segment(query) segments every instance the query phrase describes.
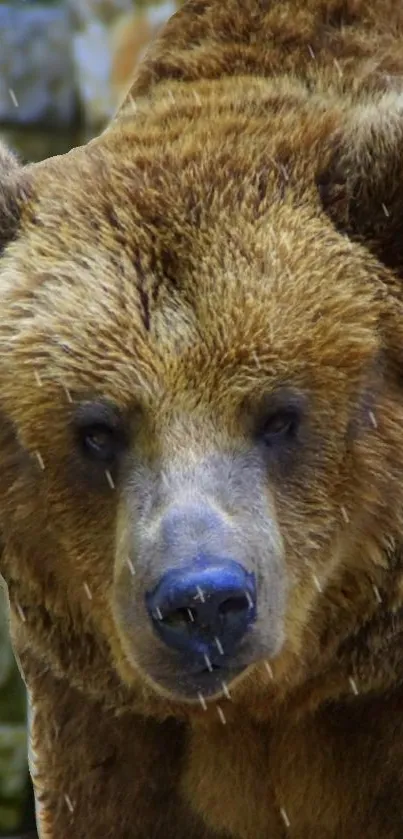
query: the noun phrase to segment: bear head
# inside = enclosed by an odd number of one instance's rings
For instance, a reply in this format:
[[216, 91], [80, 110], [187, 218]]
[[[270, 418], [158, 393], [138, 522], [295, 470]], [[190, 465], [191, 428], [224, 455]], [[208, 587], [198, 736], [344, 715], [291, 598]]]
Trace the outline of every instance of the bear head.
[[151, 696], [174, 713], [187, 712], [230, 691], [239, 703], [253, 690], [275, 697], [303, 678], [350, 630], [358, 615], [333, 611], [344, 580], [362, 594], [361, 615], [371, 615], [378, 601], [367, 592], [384, 573], [386, 558], [401, 537], [403, 448], [401, 444], [403, 313], [399, 270], [403, 259], [401, 177], [403, 154], [403, 110], [399, 98], [386, 96], [376, 106], [322, 107], [301, 90], [263, 80], [223, 80], [218, 87], [205, 82], [154, 92], [97, 139], [67, 155], [23, 168], [3, 149], [0, 159], [0, 449], [1, 453], [0, 522], [2, 564], [16, 623], [17, 644], [82, 688], [106, 699], [115, 688], [150, 709]]

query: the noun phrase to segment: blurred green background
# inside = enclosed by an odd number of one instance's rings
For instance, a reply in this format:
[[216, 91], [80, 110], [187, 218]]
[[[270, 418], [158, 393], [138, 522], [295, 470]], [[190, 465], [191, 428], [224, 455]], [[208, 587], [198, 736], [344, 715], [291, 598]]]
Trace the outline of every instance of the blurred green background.
[[[63, 0], [0, 0], [0, 138], [18, 153], [23, 162], [36, 161], [65, 152], [99, 132], [113, 115], [129, 85], [136, 65], [160, 27], [174, 12], [178, 3], [174, 0]], [[0, 583], [0, 837], [35, 837], [34, 804], [27, 763], [26, 692], [9, 644], [7, 596]]]

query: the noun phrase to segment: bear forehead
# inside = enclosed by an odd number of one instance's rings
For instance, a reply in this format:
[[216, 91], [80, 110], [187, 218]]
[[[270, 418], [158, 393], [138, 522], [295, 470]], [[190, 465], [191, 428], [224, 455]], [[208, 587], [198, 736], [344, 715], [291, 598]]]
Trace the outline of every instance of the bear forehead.
[[[235, 376], [257, 362], [262, 376], [278, 377], [331, 368], [352, 377], [377, 349], [376, 264], [357, 246], [338, 234], [322, 211], [314, 182], [314, 142], [310, 136], [307, 154], [296, 139], [294, 159], [289, 147], [286, 173], [284, 157], [271, 158], [265, 113], [265, 137], [259, 125], [251, 134], [249, 145], [224, 121], [220, 128], [192, 125], [192, 141], [172, 123], [176, 139], [161, 148], [162, 139], [154, 124], [143, 129], [113, 131], [86, 147], [34, 168], [31, 200], [23, 214], [21, 233], [5, 264], [1, 294], [4, 317], [0, 343], [12, 342], [15, 365], [31, 364], [48, 378], [69, 378], [69, 384], [110, 391], [119, 379], [121, 393], [140, 383], [172, 378], [189, 384], [196, 371], [224, 370]], [[272, 150], [285, 145], [277, 139]]]
[[[272, 387], [279, 383], [330, 389], [336, 394], [335, 377], [351, 386], [378, 349], [377, 321], [379, 313], [365, 269], [346, 252], [344, 261], [337, 246], [332, 257], [332, 240], [323, 242], [324, 255], [313, 237], [309, 245], [302, 228], [293, 248], [292, 237], [278, 238], [274, 229], [226, 230], [210, 230], [210, 244], [205, 254], [194, 260], [190, 244], [183, 260], [174, 253], [177, 272], [174, 277], [149, 263], [145, 271], [123, 251], [118, 264], [107, 249], [101, 253], [87, 240], [84, 258], [60, 251], [38, 280], [32, 297], [10, 308], [11, 340], [13, 363], [9, 368], [12, 375], [17, 371], [21, 388], [25, 377], [29, 388], [34, 385], [34, 373], [72, 388], [108, 396], [119, 404], [146, 390], [157, 396], [163, 392], [206, 391], [217, 394], [232, 384], [237, 393], [255, 386]], [[158, 250], [158, 240], [149, 244]]]

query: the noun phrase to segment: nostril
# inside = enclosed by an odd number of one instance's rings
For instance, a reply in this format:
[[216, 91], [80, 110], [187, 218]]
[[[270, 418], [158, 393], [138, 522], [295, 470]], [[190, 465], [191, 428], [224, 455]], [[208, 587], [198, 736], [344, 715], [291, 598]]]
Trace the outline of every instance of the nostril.
[[167, 646], [195, 657], [207, 655], [212, 662], [217, 655], [228, 657], [233, 654], [237, 646], [256, 619], [256, 586], [254, 575], [246, 571], [243, 566], [231, 560], [214, 561], [201, 558], [179, 568], [166, 571], [154, 590], [146, 593], [146, 606], [153, 623], [153, 627]]
[[[204, 623], [200, 618], [196, 610], [188, 607], [180, 607], [163, 615], [159, 609], [156, 616], [160, 623], [172, 628], [182, 629], [198, 623], [201, 625]], [[221, 617], [241, 615], [250, 608], [250, 603], [246, 595], [229, 597], [218, 606], [218, 612]]]
[[236, 614], [240, 614], [246, 611], [250, 608], [249, 600], [246, 596], [235, 596], [228, 598], [223, 602], [219, 605], [218, 610], [220, 615], [224, 617], [227, 615]]
[[179, 608], [164, 615], [160, 611], [156, 616], [160, 623], [172, 628], [182, 629], [189, 626], [194, 623], [196, 619], [194, 611], [189, 608]]

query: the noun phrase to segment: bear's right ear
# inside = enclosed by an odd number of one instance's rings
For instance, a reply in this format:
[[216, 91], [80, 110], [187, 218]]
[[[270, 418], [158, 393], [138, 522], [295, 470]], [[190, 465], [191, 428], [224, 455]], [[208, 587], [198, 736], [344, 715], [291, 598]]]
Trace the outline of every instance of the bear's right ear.
[[338, 229], [352, 239], [361, 242], [386, 266], [393, 269], [403, 277], [403, 95], [395, 92], [390, 92], [374, 103], [354, 106], [344, 120], [344, 124], [333, 138], [329, 162], [316, 179], [323, 208]]
[[16, 158], [0, 141], [0, 257], [7, 244], [11, 242], [16, 235], [19, 229], [21, 209], [22, 205], [26, 199], [26, 187], [21, 176], [23, 170]]

